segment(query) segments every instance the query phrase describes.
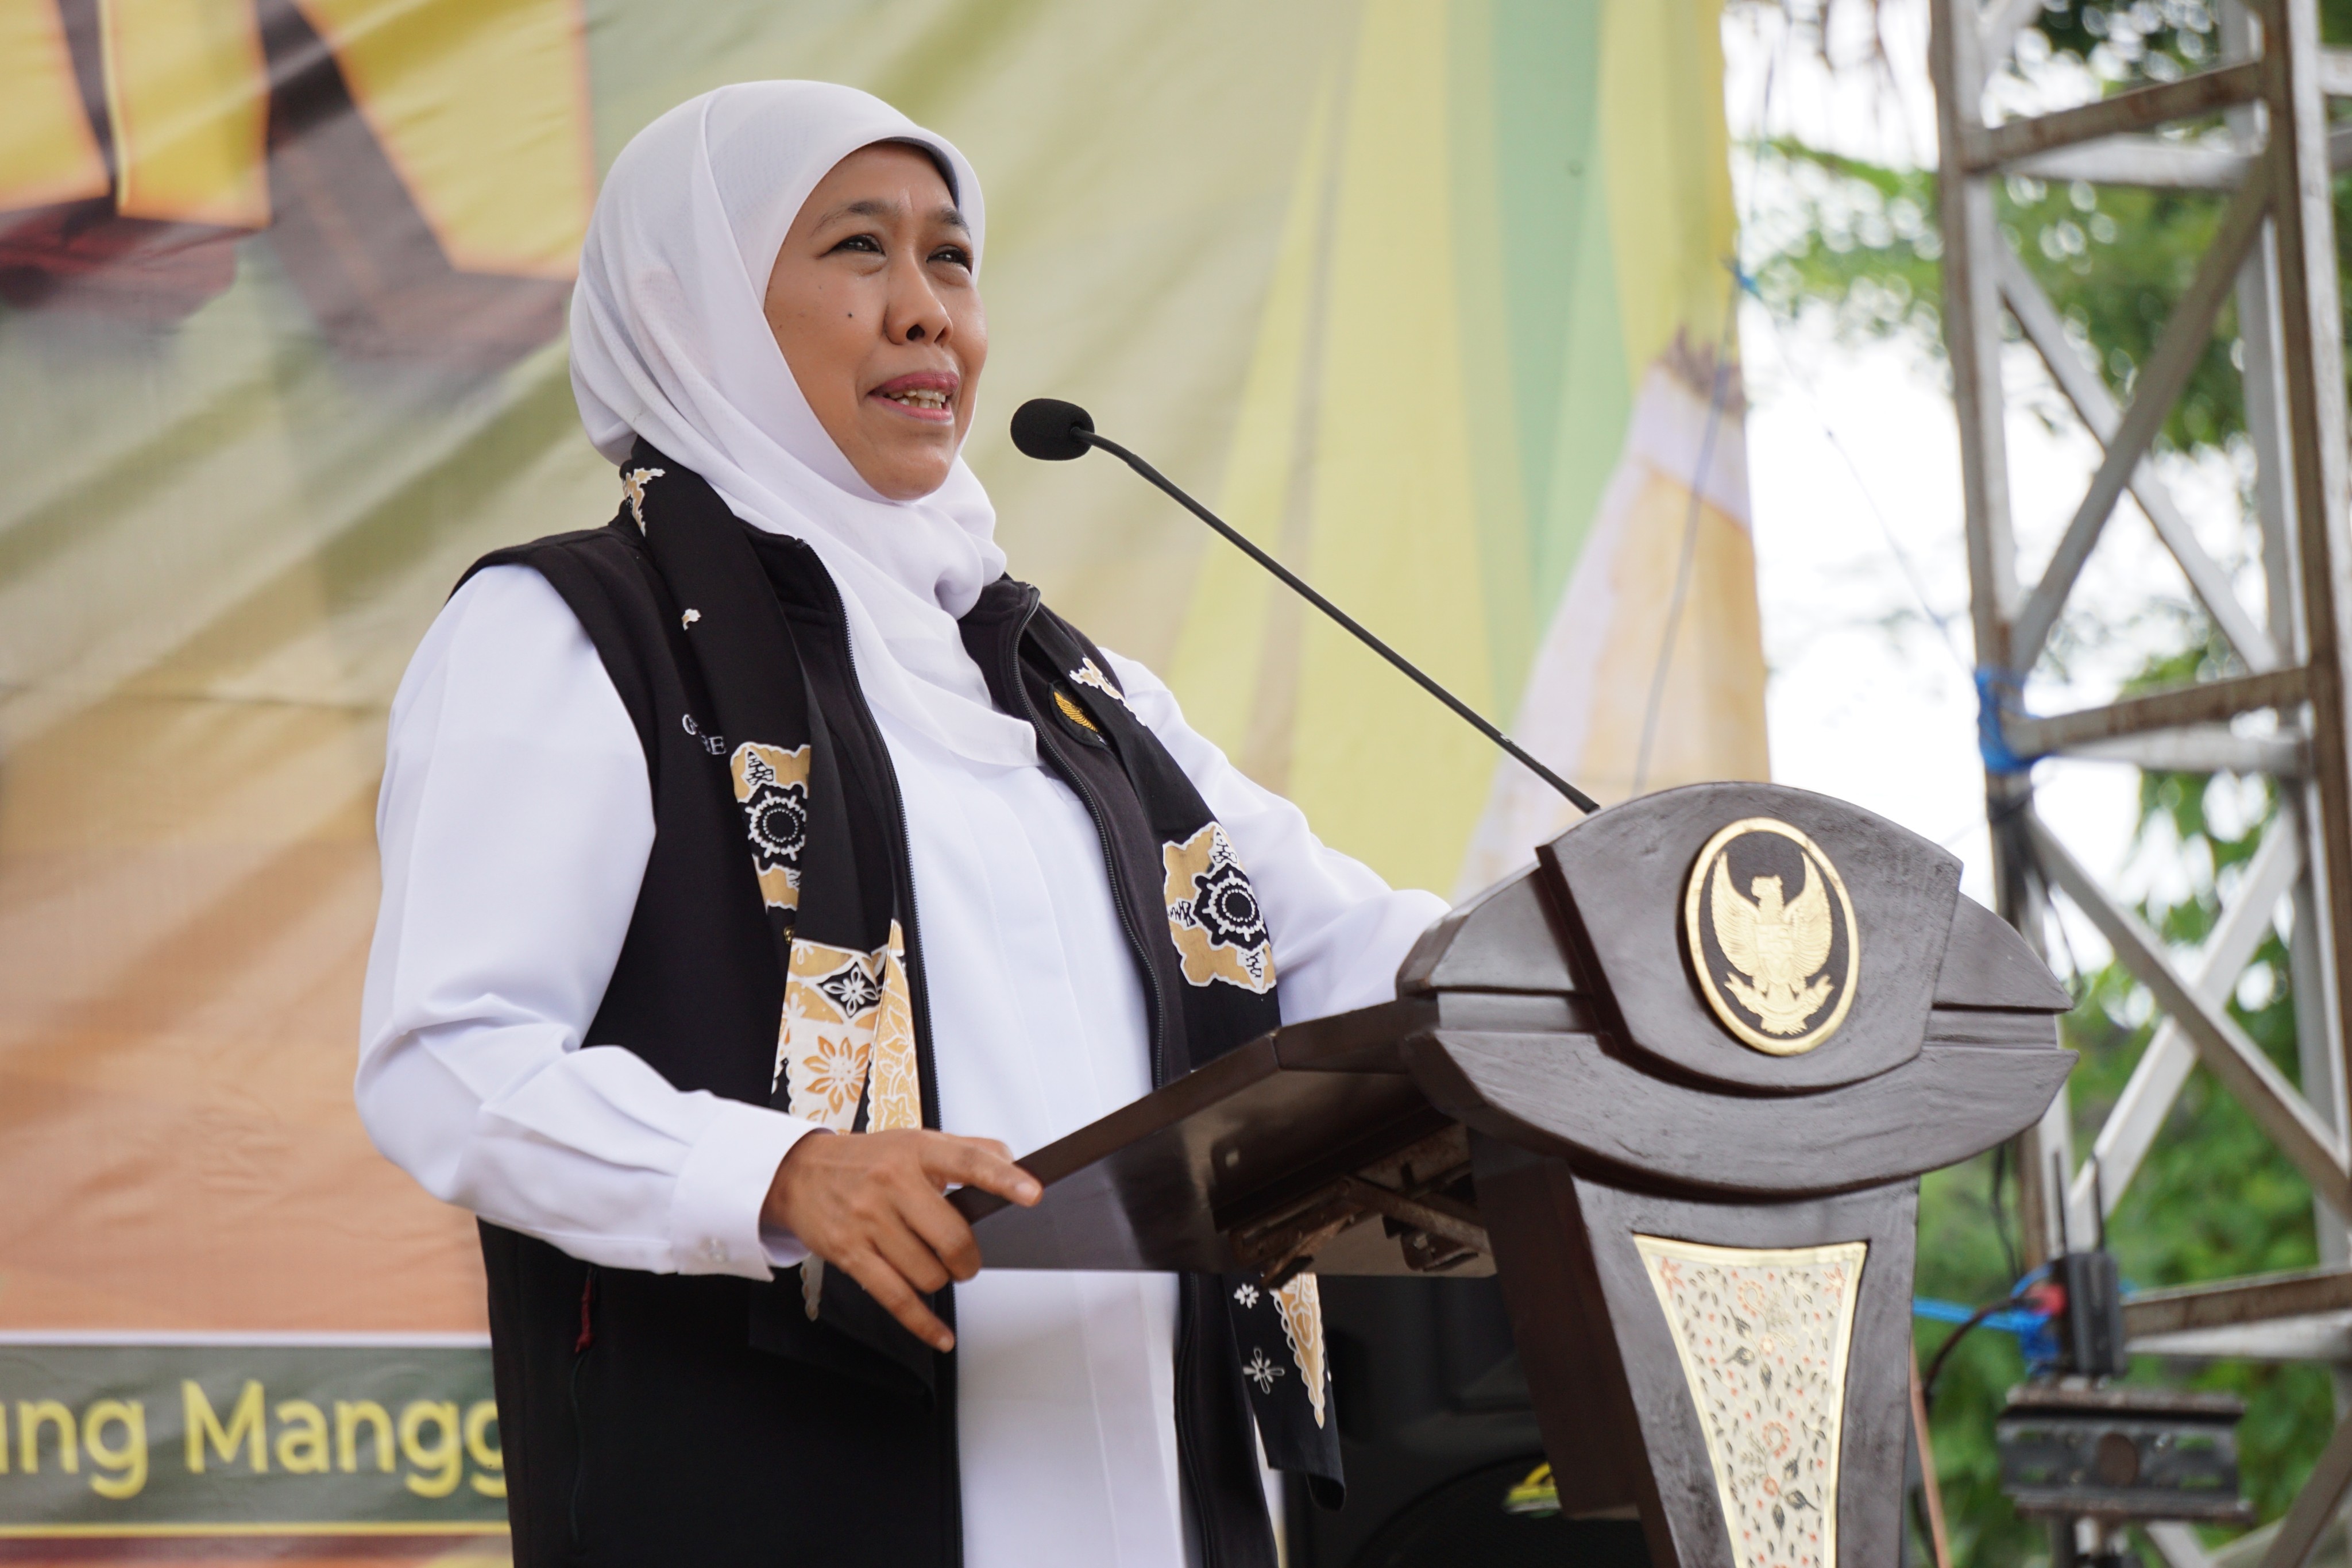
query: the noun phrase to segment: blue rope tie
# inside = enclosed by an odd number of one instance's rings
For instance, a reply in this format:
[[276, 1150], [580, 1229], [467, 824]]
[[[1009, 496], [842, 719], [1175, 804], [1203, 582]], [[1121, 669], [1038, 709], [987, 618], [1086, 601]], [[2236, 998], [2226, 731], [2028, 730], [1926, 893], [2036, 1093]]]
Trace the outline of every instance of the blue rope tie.
[[2026, 773], [2047, 752], [2022, 757], [2011, 748], [2001, 721], [2008, 715], [2024, 716], [2017, 700], [2022, 694], [2019, 677], [1989, 666], [1979, 666], [1972, 672], [1979, 701], [1978, 730], [1979, 748], [1985, 770], [2004, 777]]
[[[2046, 1315], [2021, 1309], [2008, 1309], [1992, 1314], [1982, 1321], [1982, 1327], [2022, 1336], [2032, 1332], [2048, 1321]], [[1914, 1303], [1914, 1316], [1930, 1321], [1956, 1324], [1966, 1322], [1976, 1310], [1961, 1303], [1919, 1297]]]

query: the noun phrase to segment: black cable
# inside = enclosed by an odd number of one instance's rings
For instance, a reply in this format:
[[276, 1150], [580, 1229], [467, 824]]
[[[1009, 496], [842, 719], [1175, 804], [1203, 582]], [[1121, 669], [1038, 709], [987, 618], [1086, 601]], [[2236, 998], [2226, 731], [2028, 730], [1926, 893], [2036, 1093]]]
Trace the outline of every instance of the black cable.
[[1931, 1414], [1939, 1379], [1948, 1360], [1960, 1342], [1973, 1330], [1997, 1312], [2018, 1305], [2021, 1299], [2021, 1293], [1981, 1305], [1947, 1339], [1931, 1360], [1922, 1384], [1922, 1405]]
[[2065, 921], [2055, 911], [2054, 896], [2057, 890], [2046, 876], [2036, 871], [2032, 878], [2042, 889], [2042, 900], [2048, 922], [2055, 926], [2069, 965], [2067, 990], [2076, 1006], [2080, 1006], [2087, 995], [2089, 984], [2072, 943]]
[[2011, 1143], [2004, 1142], [1994, 1148], [1991, 1178], [1991, 1218], [1997, 1240], [2001, 1248], [2007, 1277], [2016, 1279], [2022, 1271], [2016, 1246], [2010, 1233], [2003, 1194]]
[[1923, 1479], [1920, 1486], [1911, 1489], [1908, 1500], [1912, 1515], [1914, 1540], [1919, 1550], [1919, 1557], [1931, 1567], [1937, 1563], [1932, 1526], [1926, 1505], [1926, 1487], [1932, 1483], [1925, 1478], [1923, 1466]]

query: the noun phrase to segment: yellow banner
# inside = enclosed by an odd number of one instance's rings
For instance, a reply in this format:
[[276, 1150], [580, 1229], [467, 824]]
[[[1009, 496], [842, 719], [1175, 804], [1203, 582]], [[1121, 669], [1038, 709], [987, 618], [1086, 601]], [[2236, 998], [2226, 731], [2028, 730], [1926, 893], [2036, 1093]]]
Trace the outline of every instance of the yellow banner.
[[[835, 79], [874, 90], [959, 142], [988, 181], [992, 361], [971, 458], [996, 499], [1012, 568], [1094, 637], [1166, 672], [1199, 727], [1391, 879], [1454, 892], [1491, 881], [1569, 821], [1567, 808], [1414, 689], [1114, 463], [1031, 464], [1012, 452], [1002, 417], [1030, 395], [1066, 396], [1604, 800], [1695, 778], [1763, 774], [1762, 685], [1729, 302], [1730, 216], [1714, 0], [1047, 0], [1018, 8], [916, 0], [832, 6], [553, 0], [4, 0], [0, 7], [0, 1333], [478, 1334], [484, 1308], [470, 1219], [436, 1205], [370, 1149], [350, 1104], [359, 985], [377, 895], [372, 817], [388, 702], [409, 653], [466, 563], [495, 546], [609, 519], [620, 492], [577, 426], [560, 332], [595, 173], [655, 114], [718, 82], [772, 75]], [[25, 1522], [22, 1500], [3, 1473], [0, 1523]]]

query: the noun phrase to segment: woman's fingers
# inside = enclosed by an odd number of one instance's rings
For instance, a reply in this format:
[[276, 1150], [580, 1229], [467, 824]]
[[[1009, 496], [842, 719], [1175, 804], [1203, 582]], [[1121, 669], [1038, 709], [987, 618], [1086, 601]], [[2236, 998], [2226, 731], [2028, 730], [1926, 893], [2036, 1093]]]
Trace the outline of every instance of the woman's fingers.
[[951, 1272], [924, 1236], [912, 1226], [903, 1213], [887, 1225], [877, 1226], [866, 1238], [875, 1250], [914, 1289], [926, 1292], [937, 1290], [949, 1283]]
[[1009, 1149], [1000, 1142], [919, 1130], [803, 1139], [779, 1164], [765, 1210], [768, 1217], [801, 1238], [816, 1255], [845, 1269], [906, 1328], [940, 1350], [951, 1348], [953, 1336], [920, 1298], [953, 1280], [971, 1279], [982, 1267], [982, 1253], [966, 1221], [940, 1194], [950, 1185], [972, 1186], [1027, 1206], [1040, 1201], [1043, 1185], [1012, 1161]]
[[905, 1328], [936, 1350], [945, 1353], [953, 1349], [954, 1336], [906, 1279], [881, 1254], [868, 1247], [850, 1255], [838, 1262], [868, 1293]]
[[998, 1141], [941, 1134], [926, 1140], [920, 1148], [921, 1166], [935, 1186], [956, 1184], [976, 1187], [1025, 1206], [1034, 1205], [1042, 1197], [1042, 1187], [1035, 1178], [1011, 1160], [1009, 1148]]
[[916, 1237], [958, 1281], [969, 1280], [979, 1272], [983, 1259], [971, 1227], [960, 1213], [937, 1194], [927, 1190], [911, 1195], [902, 1209], [903, 1217]]

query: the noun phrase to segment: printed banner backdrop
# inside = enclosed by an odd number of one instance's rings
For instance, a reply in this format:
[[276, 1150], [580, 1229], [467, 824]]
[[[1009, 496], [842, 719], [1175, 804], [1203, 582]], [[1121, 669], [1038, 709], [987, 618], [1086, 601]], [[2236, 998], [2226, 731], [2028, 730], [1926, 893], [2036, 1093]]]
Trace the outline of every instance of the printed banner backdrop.
[[254, 1559], [381, 1557], [388, 1535], [451, 1562], [497, 1561], [500, 1480], [471, 1221], [428, 1200], [370, 1149], [349, 1102], [358, 993], [377, 891], [372, 820], [386, 708], [408, 654], [465, 563], [498, 544], [604, 521], [619, 491], [577, 428], [560, 328], [596, 175], [636, 129], [685, 96], [735, 79], [817, 76], [866, 86], [958, 140], [989, 182], [992, 355], [971, 457], [997, 500], [1013, 568], [1099, 639], [1166, 672], [1197, 725], [1390, 879], [1460, 894], [1521, 865], [1570, 813], [1525, 773], [1113, 463], [1029, 464], [1011, 451], [1003, 419], [1028, 395], [1068, 396], [1602, 799], [1700, 778], [1763, 776], [1762, 687], [1729, 299], [1730, 210], [1714, 0], [1307, 0], [1292, 4], [908, 0], [0, 0], [0, 1553], [20, 1562], [176, 1535], [247, 1536]]

